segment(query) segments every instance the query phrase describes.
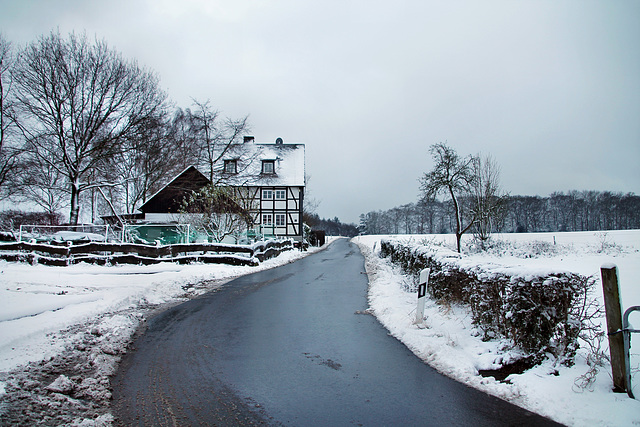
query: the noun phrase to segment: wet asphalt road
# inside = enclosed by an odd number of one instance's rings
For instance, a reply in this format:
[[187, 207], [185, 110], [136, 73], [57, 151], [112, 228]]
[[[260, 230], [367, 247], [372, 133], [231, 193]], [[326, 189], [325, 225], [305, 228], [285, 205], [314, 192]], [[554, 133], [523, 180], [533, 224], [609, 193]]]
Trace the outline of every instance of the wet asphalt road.
[[171, 308], [150, 319], [147, 331], [134, 342], [134, 349], [125, 358], [114, 380], [113, 411], [119, 425], [287, 425], [306, 426], [459, 425], [487, 426], [510, 425], [552, 425], [550, 421], [442, 376], [417, 358], [381, 326], [373, 316], [355, 313], [366, 309], [367, 276], [364, 272], [363, 258], [355, 245], [342, 238], [323, 251], [289, 265], [239, 278], [227, 284], [220, 290]]

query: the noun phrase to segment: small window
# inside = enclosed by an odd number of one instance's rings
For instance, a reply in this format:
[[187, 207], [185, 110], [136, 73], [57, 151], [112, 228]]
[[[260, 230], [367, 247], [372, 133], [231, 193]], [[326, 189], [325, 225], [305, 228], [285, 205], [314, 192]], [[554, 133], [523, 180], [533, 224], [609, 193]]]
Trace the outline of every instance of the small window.
[[262, 199], [265, 200], [273, 200], [273, 190], [269, 189], [263, 189], [262, 192]]
[[286, 200], [286, 190], [285, 190], [279, 189], [281, 190], [275, 190], [275, 200]]
[[275, 225], [278, 227], [282, 227], [286, 226], [286, 215], [284, 214], [275, 214]]
[[275, 174], [275, 161], [271, 160], [263, 160], [262, 163], [262, 174]]
[[262, 217], [262, 225], [265, 226], [272, 226], [273, 224], [273, 215], [271, 214], [263, 214]]
[[224, 172], [230, 174], [236, 174], [237, 172], [237, 160], [225, 160], [224, 163]]

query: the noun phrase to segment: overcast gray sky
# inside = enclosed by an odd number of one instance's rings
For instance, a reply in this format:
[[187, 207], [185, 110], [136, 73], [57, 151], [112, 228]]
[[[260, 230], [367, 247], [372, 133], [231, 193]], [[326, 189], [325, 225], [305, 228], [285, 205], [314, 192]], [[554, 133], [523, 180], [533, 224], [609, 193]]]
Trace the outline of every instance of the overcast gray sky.
[[19, 47], [58, 27], [64, 36], [73, 30], [106, 40], [111, 47], [157, 73], [170, 98], [182, 107], [189, 107], [192, 99], [208, 100], [226, 115], [237, 118], [248, 114], [257, 142], [273, 142], [277, 138], [306, 144], [310, 196], [319, 201], [318, 213], [325, 218], [337, 216], [345, 222], [357, 222], [359, 214], [417, 201], [420, 176], [433, 167], [428, 146], [445, 140], [461, 154], [491, 153], [501, 167], [503, 188], [512, 194], [545, 196], [554, 191], [581, 190], [605, 190], [640, 193], [640, 0], [466, 1], [396, 0], [392, 1], [208, 0], [0, 0], [0, 31]]

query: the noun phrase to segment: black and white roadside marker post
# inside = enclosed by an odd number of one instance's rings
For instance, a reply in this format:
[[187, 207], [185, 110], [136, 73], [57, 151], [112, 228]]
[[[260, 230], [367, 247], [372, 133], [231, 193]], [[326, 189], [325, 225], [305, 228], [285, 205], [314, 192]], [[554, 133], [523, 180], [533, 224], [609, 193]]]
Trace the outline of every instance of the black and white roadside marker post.
[[426, 295], [426, 291], [428, 283], [430, 270], [429, 268], [425, 268], [420, 272], [418, 288], [418, 301], [416, 313], [416, 317], [414, 323], [419, 326], [423, 325], [425, 303]]

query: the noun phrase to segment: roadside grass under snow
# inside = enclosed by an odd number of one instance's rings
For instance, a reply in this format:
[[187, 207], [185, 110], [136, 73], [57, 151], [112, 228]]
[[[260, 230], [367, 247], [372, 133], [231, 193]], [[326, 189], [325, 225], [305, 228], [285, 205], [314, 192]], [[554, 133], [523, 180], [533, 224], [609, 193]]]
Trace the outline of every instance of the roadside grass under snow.
[[[626, 394], [612, 393], [611, 367], [608, 361], [601, 367], [590, 384], [585, 383], [585, 374], [590, 370], [585, 360], [589, 353], [586, 343], [582, 343], [574, 366], [569, 368], [549, 360], [521, 374], [512, 374], [503, 382], [479, 375], [478, 370], [497, 369], [519, 358], [521, 353], [506, 340], [482, 341], [482, 335], [472, 324], [470, 311], [466, 307], [458, 305], [440, 305], [428, 298], [425, 307], [425, 327], [419, 327], [413, 324], [417, 302], [417, 293], [407, 291], [415, 288], [415, 282], [387, 260], [378, 256], [381, 239], [388, 238], [416, 244], [428, 244], [451, 249], [455, 248], [455, 235], [399, 235], [395, 236], [361, 236], [354, 239], [364, 253], [370, 282], [369, 295], [370, 309], [386, 328], [417, 355], [439, 371], [462, 382], [567, 425], [582, 426], [613, 426], [640, 425], [640, 402], [629, 398]], [[592, 295], [602, 304], [602, 292], [599, 268], [606, 263], [615, 263], [619, 270], [623, 309], [640, 304], [640, 231], [624, 231], [567, 233], [503, 234], [493, 236], [492, 248], [486, 251], [474, 250], [470, 237], [465, 237], [468, 249], [460, 262], [469, 265], [502, 265], [511, 269], [568, 271], [597, 278]], [[638, 367], [640, 363], [640, 333], [632, 336], [632, 367], [635, 373], [633, 380], [635, 394], [640, 395]], [[640, 323], [640, 312], [631, 315], [631, 322]], [[605, 338], [601, 348], [608, 356], [608, 343]], [[600, 326], [606, 330], [604, 317]]]

